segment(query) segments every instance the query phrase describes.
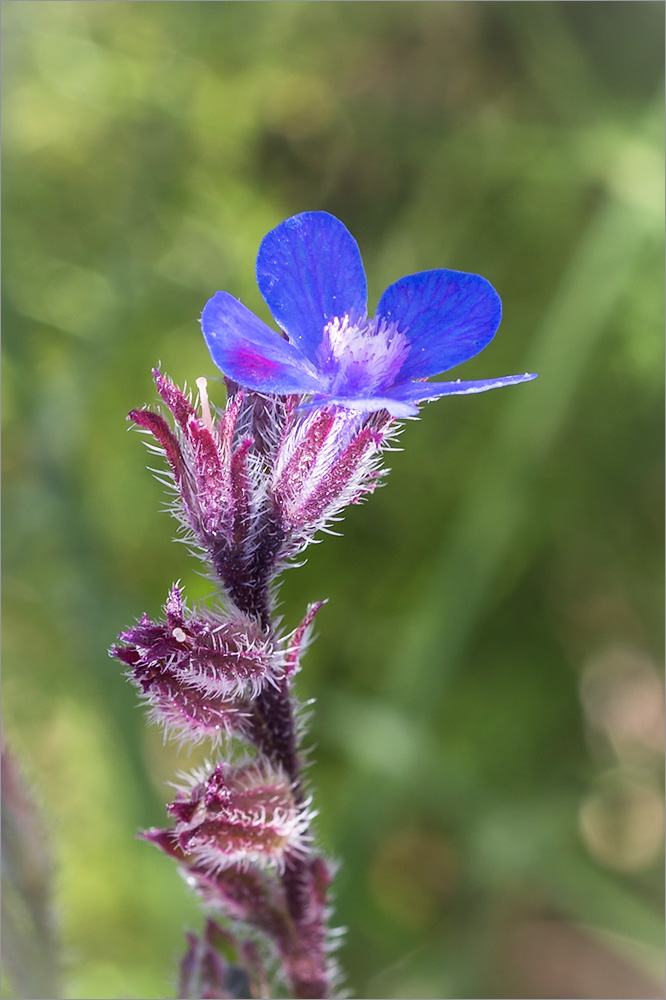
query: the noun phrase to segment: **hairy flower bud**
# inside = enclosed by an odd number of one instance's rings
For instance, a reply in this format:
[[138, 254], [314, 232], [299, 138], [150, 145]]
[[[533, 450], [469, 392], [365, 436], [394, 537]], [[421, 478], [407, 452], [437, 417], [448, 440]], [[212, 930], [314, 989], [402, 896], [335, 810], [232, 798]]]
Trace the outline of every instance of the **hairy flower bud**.
[[348, 504], [357, 502], [377, 485], [381, 452], [388, 442], [391, 425], [395, 434], [396, 424], [385, 411], [368, 416], [341, 409], [328, 408], [305, 410], [286, 427], [277, 453], [269, 490], [286, 535], [296, 541], [296, 550], [306, 544], [316, 532], [337, 516]]
[[220, 762], [207, 777], [195, 773], [191, 788], [183, 788], [176, 800], [167, 807], [176, 822], [174, 832], [180, 849], [198, 865], [212, 872], [236, 865], [244, 867], [249, 864], [272, 865], [280, 869], [284, 866], [286, 858], [303, 856], [307, 851], [306, 831], [312, 815], [305, 804], [298, 805], [290, 782], [282, 772], [264, 762], [253, 762], [234, 766]]
[[196, 742], [208, 736], [215, 743], [233, 733], [244, 735], [249, 714], [249, 701], [267, 684], [273, 684], [283, 675], [282, 656], [255, 622], [236, 612], [223, 619], [190, 614], [183, 604], [180, 588], [174, 585], [165, 606], [165, 621], [153, 623], [145, 614], [134, 627], [119, 635], [125, 645], [112, 647], [111, 653], [129, 666], [130, 678], [141, 691], [152, 710], [152, 718], [185, 741]]
[[240, 542], [250, 528], [252, 495], [248, 465], [248, 452], [253, 443], [252, 438], [236, 440], [235, 427], [243, 397], [240, 391], [215, 423], [211, 415], [204, 380], [200, 380], [202, 417], [198, 416], [186, 395], [156, 369], [153, 373], [158, 392], [174, 417], [178, 436], [173, 433], [162, 417], [148, 409], [130, 411], [129, 419], [153, 435], [167, 458], [176, 488], [182, 500], [182, 516], [199, 543], [210, 550]]

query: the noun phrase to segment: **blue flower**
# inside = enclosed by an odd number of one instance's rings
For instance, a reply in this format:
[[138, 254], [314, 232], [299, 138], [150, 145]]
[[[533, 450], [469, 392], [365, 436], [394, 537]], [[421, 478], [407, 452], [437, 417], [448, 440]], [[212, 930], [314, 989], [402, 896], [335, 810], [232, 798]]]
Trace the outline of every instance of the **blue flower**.
[[492, 340], [501, 320], [501, 300], [489, 282], [478, 275], [443, 269], [425, 271], [406, 276], [388, 287], [380, 299], [375, 317], [368, 319], [366, 278], [358, 245], [343, 223], [327, 212], [308, 212], [289, 218], [267, 234], [259, 247], [256, 270], [259, 289], [283, 335], [278, 334], [227, 292], [216, 292], [202, 312], [202, 331], [214, 362], [226, 376], [243, 386], [265, 394], [310, 394], [310, 406], [335, 405], [362, 413], [384, 409], [397, 418], [417, 415], [417, 403], [452, 394], [473, 393], [533, 379], [533, 374], [470, 381], [426, 382], [428, 377], [443, 373], [476, 355]]

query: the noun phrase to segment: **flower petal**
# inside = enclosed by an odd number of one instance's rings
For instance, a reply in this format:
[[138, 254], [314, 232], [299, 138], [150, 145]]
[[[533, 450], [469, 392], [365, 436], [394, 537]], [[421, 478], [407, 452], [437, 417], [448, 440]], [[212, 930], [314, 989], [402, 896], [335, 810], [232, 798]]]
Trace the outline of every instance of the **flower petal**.
[[441, 269], [421, 272], [404, 277], [387, 288], [378, 303], [377, 316], [388, 322], [394, 322], [412, 344], [412, 349], [402, 368], [396, 381], [427, 377], [444, 372], [478, 354], [493, 338], [501, 319], [501, 300], [491, 284], [479, 275]]
[[259, 392], [280, 394], [307, 393], [321, 388], [316, 372], [300, 351], [264, 323], [229, 293], [217, 292], [204, 307], [201, 319], [202, 331], [213, 360], [223, 373], [241, 385]]
[[406, 404], [436, 399], [446, 395], [479, 393], [495, 388], [533, 380], [538, 375], [526, 373], [519, 375], [469, 381], [411, 382], [394, 387], [390, 390], [391, 396], [397, 401]]
[[257, 280], [260, 291], [278, 324], [307, 357], [314, 360], [316, 350], [321, 341], [325, 324], [332, 318], [349, 314], [364, 315], [367, 308], [367, 285], [358, 244], [343, 224], [329, 213], [317, 211], [300, 214], [288, 219], [267, 234], [259, 248], [256, 267]]
[[[394, 418], [401, 419], [418, 415], [418, 409], [413, 403], [395, 398], [391, 389], [391, 396], [373, 397], [361, 397], [357, 398], [345, 397], [314, 396], [308, 401], [299, 406], [299, 410], [307, 410], [327, 406], [335, 406], [359, 413], [371, 413], [386, 409]], [[413, 383], [420, 386], [424, 383]]]

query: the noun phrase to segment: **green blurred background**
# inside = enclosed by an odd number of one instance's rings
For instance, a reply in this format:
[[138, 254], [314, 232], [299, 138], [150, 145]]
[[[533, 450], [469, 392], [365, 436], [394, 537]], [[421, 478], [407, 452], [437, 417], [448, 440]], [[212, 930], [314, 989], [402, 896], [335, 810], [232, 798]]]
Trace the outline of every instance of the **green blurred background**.
[[268, 320], [254, 282], [254, 258], [262, 235], [292, 213], [324, 208], [341, 218], [361, 243], [373, 307], [386, 285], [406, 273], [438, 266], [480, 272], [501, 291], [505, 320], [495, 343], [463, 369], [467, 379], [538, 370], [533, 384], [435, 403], [405, 429], [386, 487], [345, 518], [344, 535], [312, 548], [307, 565], [287, 574], [281, 593], [285, 624], [294, 627], [309, 600], [329, 597], [299, 681], [302, 698], [315, 698], [313, 779], [322, 844], [343, 863], [336, 881], [337, 920], [350, 929], [341, 957], [352, 993], [361, 998], [658, 997], [662, 947], [662, 623], [663, 3], [305, 2], [9, 2], [2, 3], [4, 88], [4, 729], [46, 818], [55, 860], [55, 904], [64, 957], [63, 995], [73, 998], [156, 998], [172, 995], [184, 924], [199, 929], [203, 920], [172, 864], [134, 836], [141, 827], [163, 824], [168, 779], [199, 760], [163, 744], [105, 649], [143, 611], [156, 615], [172, 581], [181, 578], [191, 601], [209, 592], [186, 548], [171, 543], [172, 528], [138, 434], [127, 434], [125, 412], [154, 398], [149, 369], [158, 362], [179, 383], [215, 373], [197, 328], [200, 309], [214, 290], [227, 289]]

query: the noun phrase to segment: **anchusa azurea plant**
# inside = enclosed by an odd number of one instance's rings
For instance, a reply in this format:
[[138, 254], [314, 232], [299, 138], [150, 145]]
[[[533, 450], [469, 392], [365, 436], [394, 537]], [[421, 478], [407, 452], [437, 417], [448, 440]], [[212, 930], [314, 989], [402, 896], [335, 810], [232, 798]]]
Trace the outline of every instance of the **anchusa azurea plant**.
[[501, 302], [491, 285], [478, 275], [440, 269], [405, 276], [384, 291], [373, 319], [368, 316], [366, 279], [357, 243], [342, 223], [324, 211], [293, 216], [267, 234], [259, 248], [256, 271], [259, 288], [281, 332], [271, 329], [227, 292], [217, 292], [203, 308], [202, 330], [213, 360], [225, 377], [228, 402], [221, 413], [210, 408], [204, 379], [200, 379], [198, 406], [158, 370], [153, 373], [157, 390], [171, 419], [149, 409], [131, 411], [130, 420], [150, 434], [166, 458], [177, 499], [174, 511], [220, 587], [219, 600], [210, 608], [189, 609], [180, 586], [172, 586], [159, 621], [143, 616], [112, 648], [164, 732], [186, 744], [207, 741], [217, 754], [211, 763], [182, 782], [167, 810], [173, 822], [167, 829], [150, 829], [142, 835], [177, 861], [188, 881], [212, 914], [202, 937], [188, 934], [189, 947], [181, 966], [180, 997], [334, 997], [339, 976], [332, 955], [335, 936], [328, 928], [331, 864], [317, 849], [312, 830], [313, 813], [303, 776], [302, 711], [292, 687], [319, 603], [312, 604], [292, 633], [283, 632], [274, 610], [277, 577], [344, 508], [374, 490], [382, 473], [381, 458], [405, 418], [418, 416], [418, 404], [447, 395], [479, 392], [532, 379], [530, 374], [471, 381], [426, 381], [476, 355], [491, 341], [500, 323]]

